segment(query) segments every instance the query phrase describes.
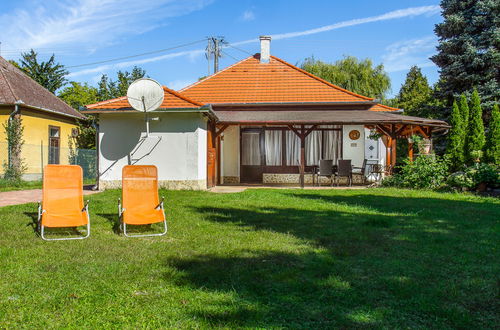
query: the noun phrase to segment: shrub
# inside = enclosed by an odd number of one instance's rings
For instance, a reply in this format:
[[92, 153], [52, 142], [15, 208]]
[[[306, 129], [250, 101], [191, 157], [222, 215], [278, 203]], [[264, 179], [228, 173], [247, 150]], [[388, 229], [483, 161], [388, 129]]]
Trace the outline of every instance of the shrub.
[[500, 187], [500, 173], [498, 165], [483, 163], [478, 163], [466, 169], [467, 174], [471, 177], [474, 183], [474, 187], [477, 187], [479, 184], [484, 183], [489, 187], [496, 188]]
[[412, 162], [409, 159], [405, 160], [405, 164], [400, 167], [400, 171], [399, 173], [387, 178], [383, 182], [384, 187], [389, 185], [408, 188], [419, 189], [436, 189], [444, 184], [447, 177], [448, 169], [449, 167], [447, 158], [442, 158], [436, 155], [433, 154], [425, 156], [421, 155]]
[[446, 183], [448, 186], [456, 190], [467, 190], [471, 189], [475, 187], [475, 184], [473, 178], [467, 173], [463, 171], [459, 172], [452, 173], [448, 178], [447, 177]]

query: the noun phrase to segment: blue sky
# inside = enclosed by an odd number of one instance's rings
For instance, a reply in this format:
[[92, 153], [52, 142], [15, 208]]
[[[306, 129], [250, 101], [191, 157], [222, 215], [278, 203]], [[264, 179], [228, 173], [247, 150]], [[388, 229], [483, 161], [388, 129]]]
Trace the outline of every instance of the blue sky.
[[[295, 65], [310, 55], [327, 62], [332, 62], [346, 55], [372, 59], [375, 64], [383, 63], [391, 78], [393, 95], [398, 92], [411, 65], [419, 65], [432, 84], [438, 79], [437, 69], [428, 58], [434, 53], [437, 40], [433, 32], [434, 25], [441, 21], [439, 1], [373, 0], [346, 1], [236, 0], [83, 0], [61, 1], [22, 0], [10, 1], [2, 0], [0, 4], [0, 29], [1, 55], [9, 59], [17, 59], [20, 52], [35, 48], [44, 59], [55, 52], [57, 60], [68, 67], [71, 80], [95, 84], [103, 73], [115, 77], [116, 70], [129, 70], [136, 64], [145, 69], [150, 77], [174, 89], [179, 89], [207, 74], [207, 61], [204, 54], [207, 36], [224, 36], [228, 42], [251, 54], [259, 52], [258, 35], [272, 35], [271, 53]], [[107, 63], [77, 67], [73, 66], [169, 48], [200, 40], [195, 44], [169, 51]], [[228, 47], [220, 63], [221, 69], [248, 56], [245, 52]]]

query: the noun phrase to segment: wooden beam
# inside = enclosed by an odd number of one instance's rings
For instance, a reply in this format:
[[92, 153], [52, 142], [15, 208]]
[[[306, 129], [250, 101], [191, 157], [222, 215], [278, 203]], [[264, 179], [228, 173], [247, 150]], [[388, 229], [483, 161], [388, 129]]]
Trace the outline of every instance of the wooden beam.
[[219, 137], [222, 132], [227, 128], [229, 127], [229, 124], [225, 124], [223, 125], [216, 131], [215, 136], [218, 137]]
[[377, 123], [376, 128], [380, 131], [385, 135], [392, 138], [392, 135], [389, 130], [388, 130], [384, 127], [378, 124]]
[[288, 125], [288, 128], [291, 130], [300, 138], [302, 134], [292, 125]]
[[304, 181], [305, 161], [305, 136], [300, 136], [301, 145], [300, 148], [300, 169], [299, 167], [300, 173], [300, 184], [301, 188], [304, 188]]
[[318, 125], [313, 125], [304, 133], [304, 137], [307, 137], [317, 126]]
[[414, 143], [412, 142], [410, 143], [408, 143], [408, 157], [411, 163], [413, 161], [414, 153]]

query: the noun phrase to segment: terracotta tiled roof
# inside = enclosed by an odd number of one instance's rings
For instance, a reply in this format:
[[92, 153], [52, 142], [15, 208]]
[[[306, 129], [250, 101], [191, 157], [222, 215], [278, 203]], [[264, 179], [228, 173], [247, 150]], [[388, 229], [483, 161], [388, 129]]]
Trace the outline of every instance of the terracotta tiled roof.
[[[260, 55], [256, 54], [247, 58], [181, 90], [180, 93], [204, 104], [245, 103], [275, 103], [308, 102], [355, 102], [370, 101], [374, 99], [354, 93], [332, 84], [272, 55], [269, 64], [260, 64]], [[399, 109], [376, 105], [370, 110], [383, 111], [393, 111]]]
[[[164, 99], [162, 103], [160, 108], [164, 109], [187, 108], [199, 108], [202, 104], [192, 100], [185, 96], [175, 91], [163, 86], [164, 92]], [[132, 109], [128, 101], [126, 95], [121, 97], [117, 98], [93, 104], [87, 105], [87, 109], [112, 109], [121, 110]]]
[[84, 116], [26, 75], [20, 70], [0, 56], [0, 104], [8, 105], [12, 105], [21, 100], [25, 106], [38, 109], [57, 113], [81, 119], [85, 118]]

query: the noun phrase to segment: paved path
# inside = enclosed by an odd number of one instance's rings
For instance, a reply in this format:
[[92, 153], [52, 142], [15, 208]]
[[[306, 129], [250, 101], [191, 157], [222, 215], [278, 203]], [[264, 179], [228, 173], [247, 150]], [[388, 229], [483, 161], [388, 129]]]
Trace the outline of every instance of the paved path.
[[[42, 189], [32, 189], [30, 190], [22, 190], [14, 191], [0, 192], [0, 207], [12, 205], [15, 205], [28, 203], [41, 201], [42, 197]], [[84, 195], [94, 194], [100, 191], [93, 191], [89, 189], [84, 189]]]

